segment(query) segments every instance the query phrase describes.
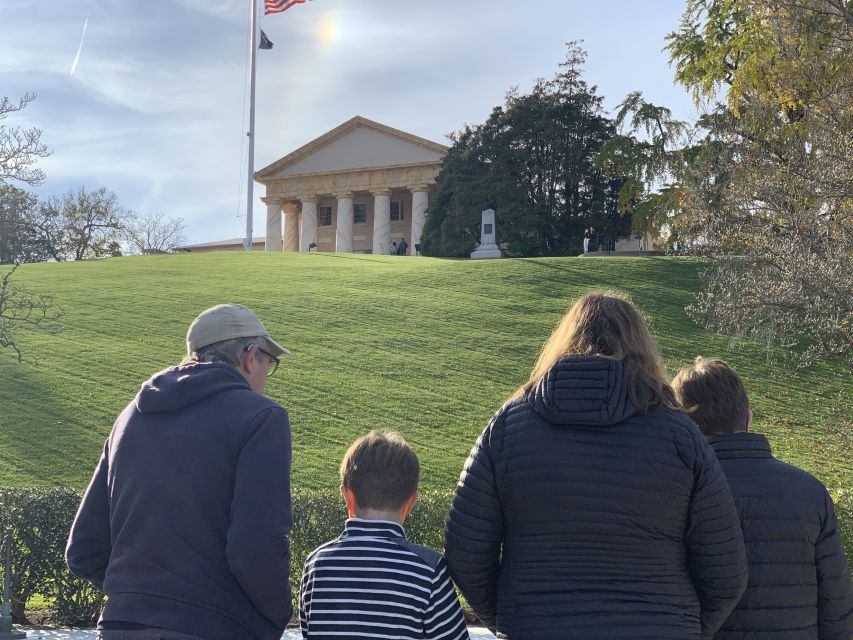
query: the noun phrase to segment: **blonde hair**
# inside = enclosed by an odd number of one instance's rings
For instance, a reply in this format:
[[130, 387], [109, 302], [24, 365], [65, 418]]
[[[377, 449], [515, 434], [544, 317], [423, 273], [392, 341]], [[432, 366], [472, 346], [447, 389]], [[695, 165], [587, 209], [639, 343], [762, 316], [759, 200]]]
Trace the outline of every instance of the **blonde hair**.
[[629, 395], [633, 404], [643, 413], [655, 405], [678, 410], [679, 405], [671, 387], [656, 343], [645, 320], [637, 309], [627, 298], [613, 292], [595, 291], [586, 294], [576, 301], [556, 327], [542, 348], [528, 381], [519, 388], [512, 397], [517, 398], [529, 393], [561, 357], [598, 355], [623, 362], [629, 382]]

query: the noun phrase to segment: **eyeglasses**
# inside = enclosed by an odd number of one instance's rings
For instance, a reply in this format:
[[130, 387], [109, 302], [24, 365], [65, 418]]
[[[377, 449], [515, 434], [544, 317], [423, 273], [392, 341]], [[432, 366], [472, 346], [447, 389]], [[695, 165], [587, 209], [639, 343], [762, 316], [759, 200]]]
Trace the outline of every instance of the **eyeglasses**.
[[280, 364], [280, 360], [275, 356], [269, 352], [258, 346], [258, 351], [264, 354], [268, 359], [268, 367], [267, 376], [268, 378], [273, 376], [277, 370]]

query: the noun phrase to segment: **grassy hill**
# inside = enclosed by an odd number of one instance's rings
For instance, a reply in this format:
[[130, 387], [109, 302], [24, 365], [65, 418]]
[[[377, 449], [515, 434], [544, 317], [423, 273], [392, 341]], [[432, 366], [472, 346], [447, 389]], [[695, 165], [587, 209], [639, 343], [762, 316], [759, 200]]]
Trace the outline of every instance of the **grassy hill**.
[[181, 360], [186, 329], [192, 318], [204, 308], [222, 302], [241, 302], [258, 312], [274, 337], [294, 351], [268, 386], [268, 394], [289, 409], [293, 427], [295, 487], [307, 489], [337, 487], [336, 468], [345, 449], [356, 436], [377, 427], [398, 429], [416, 447], [423, 461], [423, 488], [452, 489], [468, 451], [491, 415], [526, 377], [541, 344], [572, 299], [592, 288], [610, 288], [628, 293], [651, 320], [671, 372], [699, 355], [724, 357], [742, 373], [756, 413], [756, 428], [768, 434], [777, 455], [814, 473], [835, 491], [850, 486], [853, 478], [853, 404], [845, 371], [822, 364], [800, 371], [770, 361], [761, 346], [711, 335], [694, 325], [683, 311], [698, 286], [697, 263], [686, 259], [530, 259], [481, 262], [326, 254], [222, 254], [157, 256], [59, 264], [25, 265], [15, 277], [20, 284], [52, 293], [63, 310], [63, 330], [57, 337], [35, 332], [20, 335], [29, 364], [17, 365], [10, 349], [0, 351], [0, 486], [85, 486], [115, 417], [151, 373]]

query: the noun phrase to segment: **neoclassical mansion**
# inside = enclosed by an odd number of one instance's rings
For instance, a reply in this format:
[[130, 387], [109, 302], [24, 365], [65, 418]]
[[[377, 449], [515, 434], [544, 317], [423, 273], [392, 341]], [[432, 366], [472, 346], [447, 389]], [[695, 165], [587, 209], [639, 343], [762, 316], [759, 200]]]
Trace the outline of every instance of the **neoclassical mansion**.
[[255, 173], [255, 180], [265, 186], [266, 192], [262, 198], [267, 210], [264, 249], [268, 251], [309, 251], [388, 254], [393, 243], [405, 239], [409, 246], [408, 253], [414, 256], [421, 239], [430, 194], [448, 147], [357, 116]]

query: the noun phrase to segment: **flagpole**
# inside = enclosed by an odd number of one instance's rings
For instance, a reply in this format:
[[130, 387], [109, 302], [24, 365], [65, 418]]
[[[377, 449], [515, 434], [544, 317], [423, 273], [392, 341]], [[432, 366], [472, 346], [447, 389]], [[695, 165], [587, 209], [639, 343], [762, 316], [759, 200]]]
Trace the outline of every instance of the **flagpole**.
[[251, 31], [249, 40], [250, 56], [251, 63], [250, 84], [249, 130], [247, 134], [249, 138], [246, 221], [246, 235], [244, 239], [244, 251], [251, 251], [253, 240], [253, 200], [254, 146], [255, 112], [256, 57], [257, 19], [258, 14], [257, 5], [257, 0], [251, 0]]

